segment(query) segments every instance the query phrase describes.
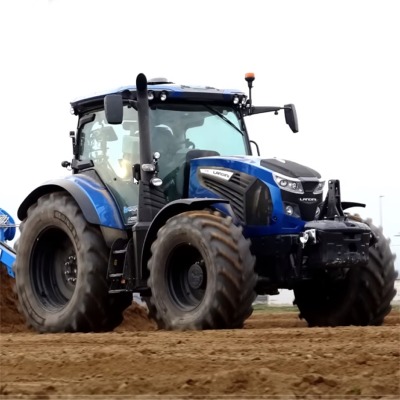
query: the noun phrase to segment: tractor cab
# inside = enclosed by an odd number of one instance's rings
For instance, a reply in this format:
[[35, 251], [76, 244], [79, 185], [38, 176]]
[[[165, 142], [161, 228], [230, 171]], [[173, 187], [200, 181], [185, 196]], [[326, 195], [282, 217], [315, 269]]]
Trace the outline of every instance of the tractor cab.
[[[189, 176], [189, 164], [191, 159], [210, 156], [240, 156], [251, 155], [250, 142], [244, 121], [244, 116], [260, 112], [277, 111], [281, 107], [252, 107], [250, 98], [238, 90], [220, 90], [208, 87], [197, 87], [173, 84], [162, 78], [147, 81], [146, 105], [148, 116], [145, 124], [140, 128], [138, 92], [136, 86], [119, 88], [114, 91], [91, 97], [77, 100], [71, 103], [73, 112], [79, 116], [77, 135], [73, 138], [75, 158], [72, 162], [72, 169], [75, 173], [95, 170], [103, 182], [115, 197], [125, 224], [135, 223], [139, 196], [138, 184], [143, 175], [142, 166], [152, 164], [154, 168], [152, 178], [164, 193], [166, 203], [182, 198], [188, 198]], [[285, 117], [289, 115], [296, 124], [293, 129], [298, 130], [294, 106], [285, 106]]]
[[[79, 116], [78, 128], [74, 148], [75, 158], [72, 163], [73, 173], [79, 173], [95, 170], [103, 182], [115, 196], [126, 224], [134, 223], [139, 195], [138, 184], [140, 180], [141, 150], [140, 145], [141, 137], [149, 135], [150, 147], [144, 149], [154, 160], [156, 169], [155, 174], [168, 202], [188, 196], [187, 173], [187, 161], [195, 157], [207, 156], [244, 155], [250, 154], [249, 141], [243, 119], [243, 103], [246, 98], [241, 92], [224, 93], [210, 88], [196, 89], [174, 85], [152, 85], [148, 93], [149, 109], [149, 132], [140, 133], [138, 111], [135, 88], [125, 88], [120, 90], [123, 101], [122, 108], [122, 118], [118, 121], [109, 124], [106, 111], [112, 107], [108, 102], [105, 108], [98, 97], [72, 102], [73, 109]], [[240, 105], [236, 101], [239, 95], [243, 99]], [[184, 97], [193, 98], [189, 103]]]

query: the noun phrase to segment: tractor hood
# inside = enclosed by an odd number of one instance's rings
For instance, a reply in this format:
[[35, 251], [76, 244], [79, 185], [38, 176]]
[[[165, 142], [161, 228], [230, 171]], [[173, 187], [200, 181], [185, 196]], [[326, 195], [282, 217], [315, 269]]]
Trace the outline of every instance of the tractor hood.
[[[222, 157], [207, 157], [195, 159], [191, 161], [191, 171], [194, 172], [200, 167], [215, 167], [224, 170], [239, 171], [265, 181], [265, 182], [275, 184], [271, 173], [274, 172], [290, 178], [310, 180], [317, 180], [321, 178], [321, 175], [313, 169], [295, 162], [287, 160], [275, 158], [270, 158], [266, 159], [261, 157], [249, 156], [226, 156]], [[219, 174], [216, 170], [215, 175]]]
[[240, 222], [246, 227], [245, 231], [250, 234], [251, 227], [256, 227], [257, 233], [251, 232], [251, 234], [274, 234], [278, 232], [294, 233], [298, 232], [303, 228], [305, 221], [310, 221], [315, 219], [319, 213], [322, 202], [323, 183], [320, 174], [312, 169], [292, 161], [273, 158], [269, 159], [249, 156], [225, 156], [223, 157], [204, 157], [191, 160], [190, 165], [189, 198], [216, 197], [228, 200]]
[[306, 166], [304, 166], [295, 162], [282, 159], [274, 158], [269, 159], [263, 159], [260, 161], [260, 165], [270, 170], [284, 175], [288, 177], [295, 178], [321, 178], [321, 175], [316, 171]]

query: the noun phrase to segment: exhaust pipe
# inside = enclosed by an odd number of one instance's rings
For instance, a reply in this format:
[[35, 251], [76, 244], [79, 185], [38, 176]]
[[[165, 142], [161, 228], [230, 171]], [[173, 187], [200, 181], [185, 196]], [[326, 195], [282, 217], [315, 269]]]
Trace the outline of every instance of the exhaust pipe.
[[142, 183], [149, 184], [154, 175], [155, 167], [153, 162], [153, 158], [151, 150], [150, 132], [149, 109], [147, 87], [147, 77], [141, 72], [137, 77], [136, 81], [137, 93], [137, 104], [139, 128], [140, 146], [140, 160], [141, 170], [140, 174]]

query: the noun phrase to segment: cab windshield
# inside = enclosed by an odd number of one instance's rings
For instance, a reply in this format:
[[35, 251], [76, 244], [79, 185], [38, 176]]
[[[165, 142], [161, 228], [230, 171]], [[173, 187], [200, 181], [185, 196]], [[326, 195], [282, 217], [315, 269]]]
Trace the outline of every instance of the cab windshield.
[[218, 152], [221, 156], [236, 155], [243, 155], [247, 154], [246, 143], [242, 125], [237, 113], [233, 108], [225, 106], [215, 105], [211, 106], [207, 105], [176, 105], [166, 104], [152, 107], [150, 111], [150, 120], [153, 127], [161, 124], [168, 126], [176, 139], [182, 144], [186, 144], [190, 141], [196, 149], [211, 150]]

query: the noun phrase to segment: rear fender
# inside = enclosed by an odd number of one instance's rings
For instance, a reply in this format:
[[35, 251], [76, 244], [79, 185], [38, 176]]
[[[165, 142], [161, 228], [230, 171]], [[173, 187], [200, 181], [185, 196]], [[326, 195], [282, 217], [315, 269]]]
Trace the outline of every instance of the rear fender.
[[164, 225], [169, 218], [181, 213], [194, 210], [203, 210], [207, 208], [219, 209], [234, 218], [234, 214], [227, 200], [207, 198], [198, 199], [194, 198], [195, 199], [182, 199], [171, 202], [158, 212], [150, 226], [145, 237], [142, 253], [142, 277], [148, 277], [147, 263], [151, 255], [151, 245], [154, 241], [156, 239], [158, 230]]
[[75, 174], [62, 179], [53, 180], [49, 181], [33, 190], [23, 201], [20, 206], [17, 213], [18, 217], [21, 221], [26, 218], [29, 207], [36, 202], [42, 196], [46, 194], [58, 191], [67, 191], [75, 200], [79, 206], [86, 220], [92, 224], [117, 229], [124, 229], [124, 225], [115, 202], [109, 191], [100, 182], [89, 176], [82, 174]]

